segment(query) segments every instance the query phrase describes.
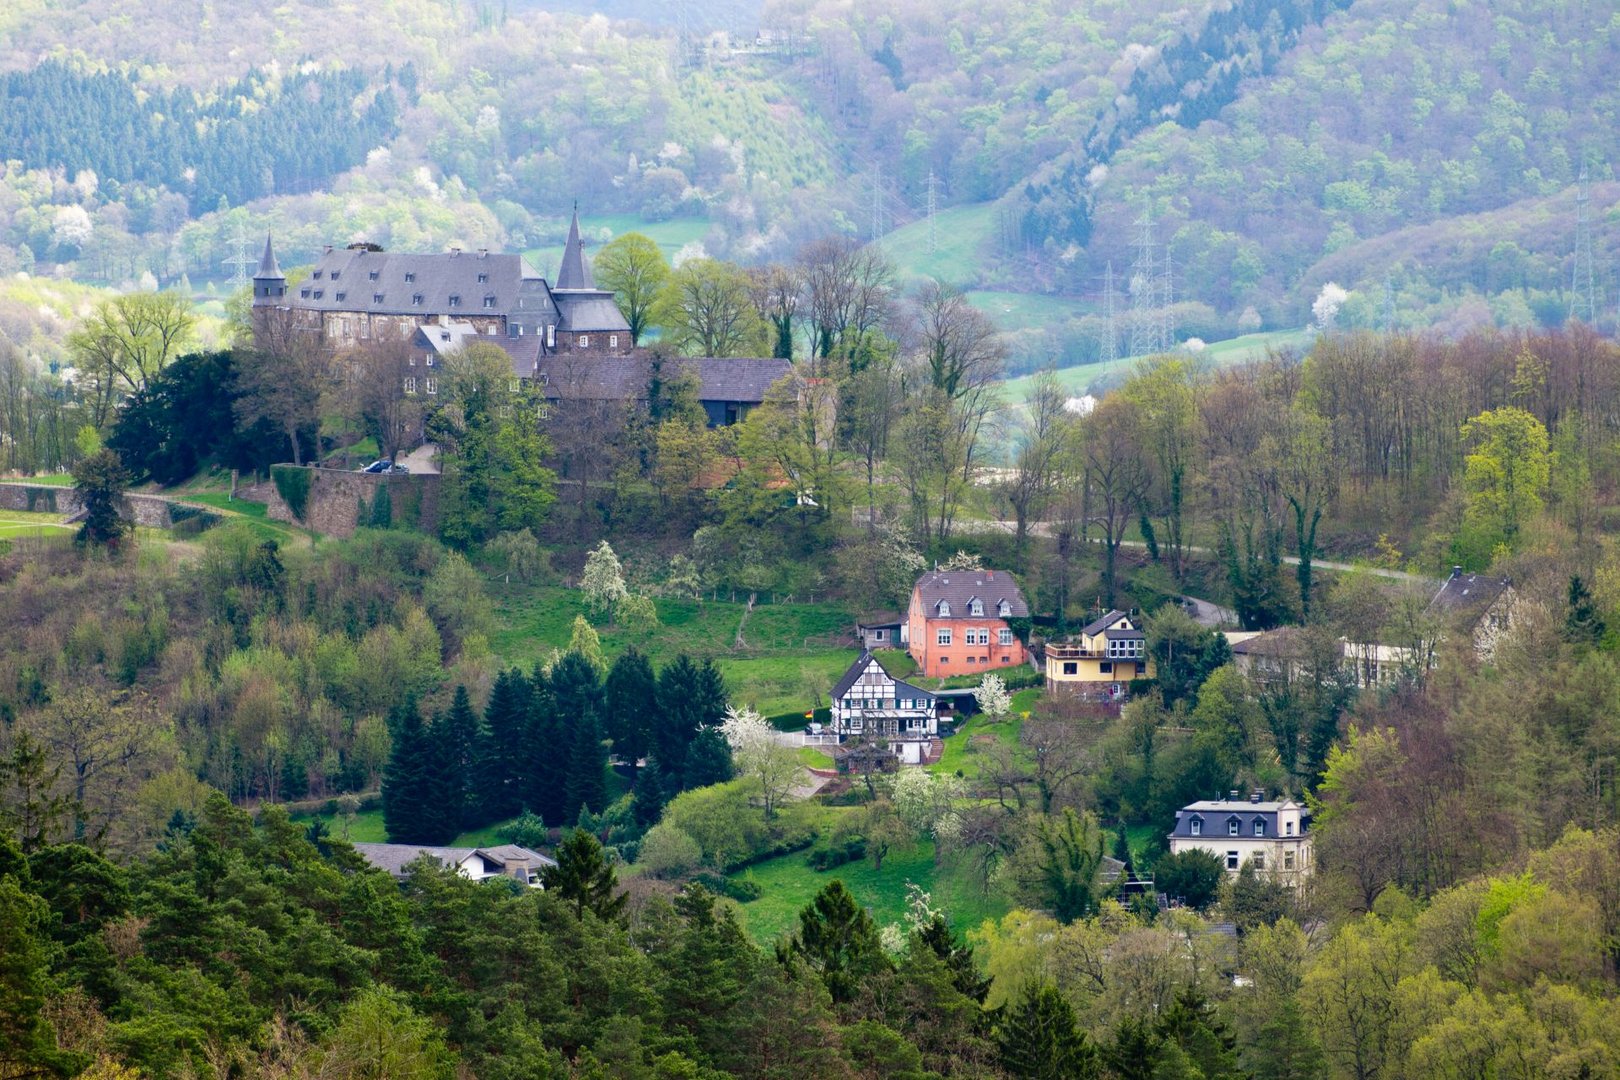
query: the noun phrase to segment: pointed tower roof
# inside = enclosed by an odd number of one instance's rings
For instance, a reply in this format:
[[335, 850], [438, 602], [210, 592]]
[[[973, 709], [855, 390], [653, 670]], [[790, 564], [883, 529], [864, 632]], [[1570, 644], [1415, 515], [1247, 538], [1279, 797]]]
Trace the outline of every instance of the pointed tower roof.
[[576, 205], [555, 286], [555, 290], [594, 290], [596, 286], [583, 250], [579, 229], [579, 220]]
[[254, 275], [255, 279], [281, 279], [285, 277], [280, 270], [274, 252], [271, 236], [267, 233], [266, 241], [260, 264], [257, 271]]

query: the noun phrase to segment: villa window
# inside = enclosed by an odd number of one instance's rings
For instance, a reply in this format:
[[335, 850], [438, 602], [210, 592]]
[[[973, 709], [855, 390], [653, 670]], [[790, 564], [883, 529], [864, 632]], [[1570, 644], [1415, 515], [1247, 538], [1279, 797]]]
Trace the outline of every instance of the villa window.
[[1263, 838], [1266, 834], [1266, 828], [1264, 820], [1258, 819], [1253, 822], [1253, 836]]
[[1078, 675], [1078, 666], [1077, 662], [1069, 661], [1063, 663], [1062, 674], [1068, 676]]
[[436, 395], [436, 380], [432, 378], [427, 378], [425, 381], [425, 390], [428, 395]]
[[1252, 857], [1253, 866], [1256, 871], [1265, 871], [1265, 857], [1263, 852], [1256, 852]]
[[373, 303], [379, 305], [384, 302], [384, 294], [380, 293], [375, 293], [373, 296]]
[[423, 293], [415, 293], [412, 297], [412, 301], [413, 306], [422, 306], [424, 299]]
[[414, 283], [416, 280], [416, 274], [413, 272], [406, 272], [404, 276], [405, 283]]
[[316, 280], [320, 280], [323, 276], [323, 271], [319, 270], [315, 270], [312, 274], [312, 278]]
[[415, 377], [406, 377], [404, 381], [404, 392], [407, 394], [414, 394], [416, 391], [416, 381]]
[[1226, 869], [1233, 871], [1238, 870], [1240, 863], [1238, 851], [1228, 851], [1226, 854]]
[[1294, 822], [1290, 821], [1285, 824], [1285, 834], [1288, 836], [1294, 836], [1295, 828]]
[[481, 284], [488, 282], [488, 273], [481, 273], [477, 275], [477, 282]]
[[346, 300], [346, 292], [340, 292], [335, 293], [335, 298], [338, 302], [342, 302]]
[[1202, 832], [1202, 819], [1194, 817], [1189, 821], [1189, 831], [1191, 836], [1201, 836]]
[[937, 631], [936, 640], [936, 644], [940, 646], [948, 646], [952, 644], [952, 631], [948, 628], [944, 628]]
[[448, 298], [448, 306], [452, 308], [458, 308], [461, 304], [461, 297], [458, 295], [450, 295]]
[[1284, 862], [1284, 869], [1292, 871], [1295, 867], [1295, 855], [1293, 851], [1286, 851], [1283, 856]]
[[1113, 662], [1101, 661], [1098, 665], [1098, 672], [1102, 675], [1112, 675], [1114, 668]]
[[975, 599], [970, 602], [970, 612], [973, 617], [983, 617], [983, 606], [981, 601]]
[[1240, 824], [1237, 818], [1233, 818], [1229, 820], [1229, 836], [1240, 836]]
[[493, 309], [496, 305], [496, 297], [492, 295], [486, 295], [483, 300], [483, 307], [486, 309]]

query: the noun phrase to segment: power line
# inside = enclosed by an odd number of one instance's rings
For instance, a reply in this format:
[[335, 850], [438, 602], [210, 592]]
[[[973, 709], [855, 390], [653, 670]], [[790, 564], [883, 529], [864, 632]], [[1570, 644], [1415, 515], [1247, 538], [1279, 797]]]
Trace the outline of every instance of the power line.
[[1159, 329], [1152, 314], [1159, 283], [1156, 262], [1156, 249], [1151, 208], [1146, 206], [1135, 224], [1138, 229], [1136, 245], [1137, 251], [1129, 284], [1132, 300], [1132, 311], [1130, 323], [1130, 355], [1141, 356], [1160, 351], [1155, 347]]
[[1155, 352], [1168, 352], [1175, 344], [1174, 316], [1172, 310], [1174, 293], [1173, 288], [1172, 256], [1171, 245], [1167, 240], [1164, 249], [1163, 272], [1160, 278], [1161, 293], [1155, 337]]
[[1112, 264], [1110, 260], [1106, 265], [1104, 288], [1104, 316], [1103, 339], [1101, 343], [1100, 358], [1103, 362], [1111, 362], [1118, 359], [1118, 344], [1115, 283]]
[[234, 238], [235, 252], [233, 257], [223, 260], [222, 265], [228, 268], [235, 268], [231, 280], [233, 291], [238, 290], [248, 285], [250, 281], [248, 271], [256, 265], [250, 254], [249, 242], [244, 223], [238, 219]]
[[935, 216], [937, 208], [936, 187], [936, 177], [932, 168], [927, 179], [927, 195], [926, 210], [928, 229], [928, 249], [931, 255], [937, 251], [937, 237]]
[[885, 210], [884, 197], [882, 186], [882, 163], [874, 163], [874, 177], [872, 183], [872, 198], [870, 236], [871, 242], [875, 244], [884, 236], [884, 214]]
[[1588, 171], [1584, 163], [1579, 174], [1576, 198], [1576, 234], [1571, 286], [1570, 318], [1583, 320], [1589, 325], [1595, 325], [1598, 303], [1595, 262], [1589, 215]]

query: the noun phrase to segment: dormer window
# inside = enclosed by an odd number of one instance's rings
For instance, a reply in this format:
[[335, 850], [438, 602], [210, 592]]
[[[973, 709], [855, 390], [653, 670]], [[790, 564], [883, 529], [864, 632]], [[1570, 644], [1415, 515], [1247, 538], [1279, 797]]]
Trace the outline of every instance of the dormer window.
[[311, 274], [312, 278], [316, 280], [320, 280], [323, 275], [323, 271], [317, 269]]
[[489, 275], [486, 273], [479, 273], [477, 276], [477, 282], [481, 284], [487, 283], [489, 279]]
[[405, 283], [414, 283], [416, 280], [416, 276], [415, 272], [406, 272], [404, 276]]
[[422, 306], [424, 299], [423, 294], [419, 293], [415, 293], [412, 297], [412, 304], [415, 306]]
[[448, 298], [448, 305], [453, 308], [459, 307], [461, 303], [461, 296], [452, 294]]
[[308, 299], [311, 297], [311, 290], [306, 288], [301, 290], [301, 298]]
[[497, 298], [493, 295], [486, 295], [483, 299], [483, 307], [486, 309], [491, 309], [495, 308]]
[[324, 291], [318, 289], [314, 291], [313, 296], [314, 299], [318, 300], [323, 299]]
[[1238, 818], [1234, 817], [1228, 821], [1230, 836], [1240, 836], [1240, 823]]
[[979, 599], [975, 598], [969, 601], [970, 614], [974, 617], [983, 617], [983, 604]]
[[1294, 822], [1290, 821], [1285, 823], [1285, 835], [1290, 836], [1294, 836], [1295, 828]]
[[1011, 614], [1009, 601], [1003, 599], [998, 602], [998, 616], [1002, 618], [1008, 618]]
[[951, 609], [950, 604], [946, 601], [942, 600], [938, 602], [938, 613], [939, 617], [950, 617], [951, 613]]
[[1203, 823], [1201, 818], [1195, 816], [1189, 820], [1189, 833], [1193, 836], [1201, 836]]
[[1257, 818], [1253, 824], [1253, 836], [1263, 838], [1266, 834], [1266, 829], [1265, 820]]
[[346, 300], [346, 292], [340, 292], [335, 293], [335, 300], [342, 302]]
[[339, 280], [341, 272], [335, 270], [330, 273], [330, 280], [335, 281]]
[[374, 269], [368, 272], [368, 280], [375, 281], [379, 279], [379, 271]]
[[380, 293], [373, 293], [373, 303], [381, 305], [384, 301], [384, 294]]

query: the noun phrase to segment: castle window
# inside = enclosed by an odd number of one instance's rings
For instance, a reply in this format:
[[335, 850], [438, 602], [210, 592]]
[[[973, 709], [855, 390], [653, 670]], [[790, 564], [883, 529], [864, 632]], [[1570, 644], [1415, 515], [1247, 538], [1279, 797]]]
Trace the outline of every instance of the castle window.
[[368, 275], [368, 280], [375, 281], [379, 279], [379, 271], [372, 269]]
[[609, 340], [609, 347], [612, 349], [617, 349], [619, 342], [618, 335], [610, 335]]
[[311, 275], [313, 279], [318, 280], [322, 279], [323, 272], [320, 270], [315, 270]]
[[1286, 851], [1283, 856], [1284, 860], [1284, 869], [1292, 871], [1295, 867], [1295, 855], [1293, 851]]
[[373, 293], [373, 304], [382, 304], [384, 300], [384, 294], [380, 293]]
[[486, 273], [479, 273], [477, 276], [477, 282], [481, 284], [488, 282], [490, 276]]
[[483, 307], [486, 309], [493, 309], [496, 305], [496, 297], [493, 295], [486, 295], [483, 300]]
[[580, 335], [578, 338], [578, 348], [589, 348], [589, 339], [588, 335]]
[[340, 277], [341, 272], [335, 270], [330, 273], [330, 279], [333, 281], [337, 281]]
[[441, 341], [448, 342], [451, 340], [451, 334], [446, 330], [442, 330], [440, 333]]
[[1256, 852], [1251, 858], [1255, 871], [1265, 871], [1265, 857], [1263, 852]]
[[311, 295], [311, 290], [306, 288], [302, 289], [300, 294], [302, 298], [309, 299]]
[[415, 306], [421, 306], [423, 303], [423, 294], [419, 293], [415, 293], [412, 297], [412, 304]]
[[507, 328], [508, 333], [508, 337], [515, 338], [521, 336], [521, 327], [516, 324], [509, 324]]
[[340, 302], [346, 301], [346, 292], [337, 292], [335, 295], [335, 299]]
[[427, 394], [432, 395], [436, 395], [436, 380], [432, 378], [427, 378], [425, 381], [425, 389]]
[[407, 394], [414, 394], [416, 391], [416, 381], [415, 377], [406, 377], [404, 380], [404, 392]]
[[405, 272], [404, 278], [406, 283], [414, 283], [416, 279], [416, 275], [415, 272]]
[[313, 299], [319, 300], [323, 298], [324, 292], [323, 290], [315, 290], [313, 294]]
[[459, 307], [461, 303], [461, 296], [453, 294], [449, 296], [448, 301], [449, 306], [453, 308]]
[[1293, 837], [1295, 830], [1294, 822], [1290, 821], [1285, 824], [1285, 834]]

